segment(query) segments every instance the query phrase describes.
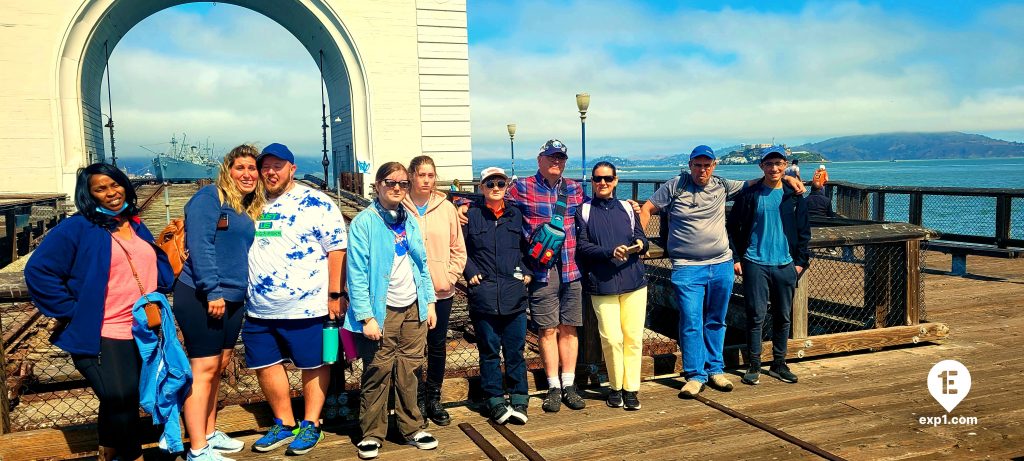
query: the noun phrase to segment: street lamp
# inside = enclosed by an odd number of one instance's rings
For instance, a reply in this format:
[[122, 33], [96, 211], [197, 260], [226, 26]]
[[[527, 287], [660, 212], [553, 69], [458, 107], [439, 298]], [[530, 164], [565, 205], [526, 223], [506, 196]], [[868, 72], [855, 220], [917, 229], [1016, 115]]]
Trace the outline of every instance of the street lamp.
[[507, 129], [510, 139], [510, 145], [512, 164], [512, 177], [515, 178], [515, 167], [514, 144], [514, 136], [516, 132], [517, 125], [513, 123], [507, 124]]
[[590, 103], [590, 95], [587, 93], [580, 93], [576, 95], [576, 101], [580, 115], [581, 123], [581, 144], [583, 184], [583, 190], [586, 191], [586, 180], [587, 176], [586, 171], [585, 131], [586, 113]]
[[324, 54], [322, 48], [319, 54], [320, 59], [319, 66], [321, 81], [322, 118], [322, 125], [323, 147], [322, 151], [323, 155], [321, 164], [322, 164], [324, 171], [324, 181], [322, 185], [322, 190], [327, 190], [329, 182], [328, 173], [328, 169], [330, 162], [327, 152], [327, 127], [328, 129], [325, 97], [324, 90], [325, 82], [323, 78], [323, 58]]
[[109, 121], [105, 124], [103, 126], [109, 129], [111, 151], [112, 164], [116, 169], [117, 165], [116, 150], [115, 144], [114, 133], [114, 122], [111, 115], [103, 114], [101, 115], [107, 115]]

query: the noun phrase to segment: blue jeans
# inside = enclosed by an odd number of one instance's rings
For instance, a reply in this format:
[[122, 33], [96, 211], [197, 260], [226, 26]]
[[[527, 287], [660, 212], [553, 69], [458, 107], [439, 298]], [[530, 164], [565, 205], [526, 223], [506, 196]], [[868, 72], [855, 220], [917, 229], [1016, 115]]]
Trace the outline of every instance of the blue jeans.
[[672, 281], [679, 297], [679, 343], [682, 354], [683, 377], [706, 383], [709, 375], [720, 374], [724, 372], [723, 351], [726, 328], [725, 320], [735, 277], [732, 259], [718, 264], [687, 266], [673, 266]]
[[[509, 315], [496, 315], [479, 313], [471, 310], [470, 315], [477, 337], [482, 391], [489, 407], [505, 402], [504, 394], [508, 391], [510, 404], [526, 404], [529, 398], [524, 353], [526, 330], [526, 311]], [[504, 356], [505, 370], [503, 377], [501, 367], [501, 360]]]

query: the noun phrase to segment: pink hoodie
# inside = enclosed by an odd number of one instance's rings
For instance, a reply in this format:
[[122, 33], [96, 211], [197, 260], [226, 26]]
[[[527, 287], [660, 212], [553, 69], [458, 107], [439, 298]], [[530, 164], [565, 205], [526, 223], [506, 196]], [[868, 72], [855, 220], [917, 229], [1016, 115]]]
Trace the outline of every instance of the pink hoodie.
[[446, 299], [454, 295], [454, 285], [462, 275], [467, 259], [467, 252], [457, 211], [454, 205], [448, 201], [445, 194], [435, 190], [428, 199], [426, 215], [420, 216], [410, 194], [402, 201], [410, 215], [416, 217], [424, 237], [429, 269], [437, 298]]

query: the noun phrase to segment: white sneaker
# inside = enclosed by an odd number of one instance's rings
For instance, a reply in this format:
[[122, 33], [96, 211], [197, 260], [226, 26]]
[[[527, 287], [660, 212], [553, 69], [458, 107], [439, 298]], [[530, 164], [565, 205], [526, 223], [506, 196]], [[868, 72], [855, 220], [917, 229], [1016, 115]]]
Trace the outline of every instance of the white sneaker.
[[211, 448], [213, 450], [220, 453], [235, 453], [239, 452], [244, 448], [245, 444], [240, 440], [229, 437], [227, 434], [219, 430], [215, 430], [213, 434], [207, 437], [207, 442]]
[[428, 450], [435, 449], [438, 445], [438, 440], [429, 433], [425, 431], [419, 431], [407, 440], [407, 444], [414, 446], [419, 449], [424, 450]]

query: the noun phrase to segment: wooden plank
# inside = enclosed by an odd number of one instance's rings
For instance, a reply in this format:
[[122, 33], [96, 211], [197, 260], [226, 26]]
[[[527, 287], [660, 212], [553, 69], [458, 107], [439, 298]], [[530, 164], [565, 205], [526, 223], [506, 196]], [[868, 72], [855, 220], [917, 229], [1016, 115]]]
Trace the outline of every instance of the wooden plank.
[[906, 242], [906, 262], [905, 309], [906, 313], [904, 321], [906, 325], [916, 325], [920, 322], [921, 300], [921, 260], [920, 241], [911, 240]]
[[420, 58], [418, 61], [420, 75], [469, 75], [469, 67], [468, 60], [448, 59], [438, 59]]
[[429, 9], [417, 9], [417, 26], [431, 26], [461, 28], [466, 28], [467, 24], [467, 15], [465, 11], [446, 11]]
[[465, 13], [467, 5], [466, 0], [416, 0], [416, 9], [438, 10], [455, 11]]
[[[927, 323], [913, 326], [903, 326], [815, 336], [788, 343], [787, 358], [800, 358], [880, 348], [906, 344], [914, 344], [925, 341], [935, 341], [945, 339], [949, 333], [949, 327], [942, 323]], [[765, 341], [763, 345], [762, 363], [770, 363], [772, 359], [771, 352], [771, 341]]]
[[421, 109], [421, 121], [426, 122], [453, 121], [470, 121], [470, 110], [469, 106], [423, 106]]
[[468, 34], [466, 28], [448, 27], [441, 27], [421, 25], [417, 27], [417, 38], [419, 42], [453, 43], [468, 44]]
[[806, 338], [808, 334], [808, 286], [810, 279], [805, 276], [799, 278], [795, 289], [792, 303], [791, 326], [791, 337], [794, 339]]
[[444, 43], [420, 42], [418, 45], [418, 57], [430, 59], [447, 59], [466, 60], [469, 58], [468, 47], [466, 44], [456, 43]]
[[421, 122], [422, 137], [464, 136], [469, 135], [471, 131], [470, 122], [466, 121], [462, 122]]
[[457, 75], [420, 75], [420, 90], [457, 91], [469, 90], [469, 76]]
[[[6, 352], [4, 347], [0, 347], [0, 434], [6, 434], [11, 431], [10, 410], [10, 403], [8, 397], [6, 362]], [[2, 317], [0, 317], [0, 331], [3, 331], [3, 326]]]

